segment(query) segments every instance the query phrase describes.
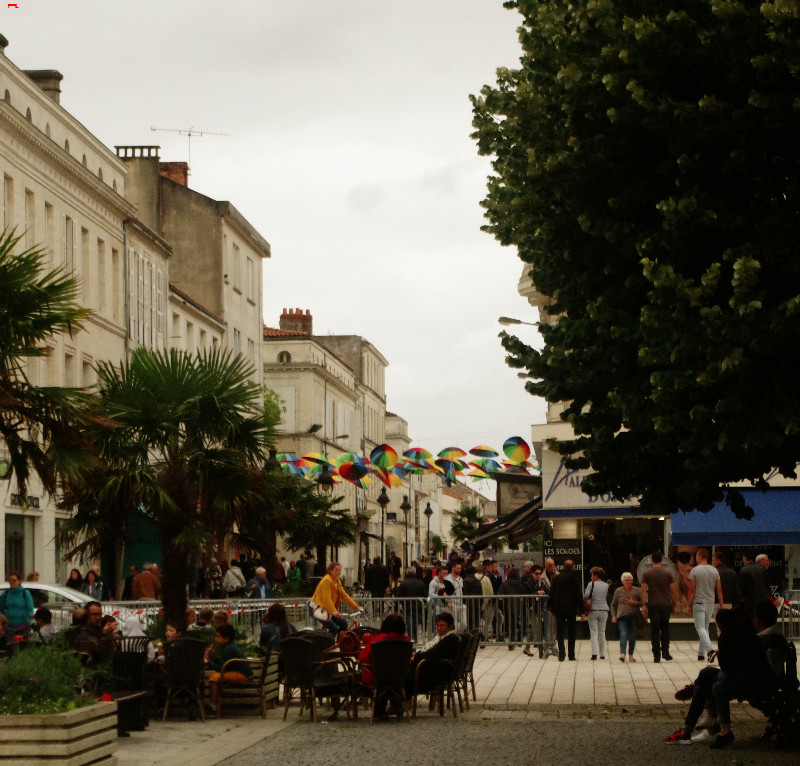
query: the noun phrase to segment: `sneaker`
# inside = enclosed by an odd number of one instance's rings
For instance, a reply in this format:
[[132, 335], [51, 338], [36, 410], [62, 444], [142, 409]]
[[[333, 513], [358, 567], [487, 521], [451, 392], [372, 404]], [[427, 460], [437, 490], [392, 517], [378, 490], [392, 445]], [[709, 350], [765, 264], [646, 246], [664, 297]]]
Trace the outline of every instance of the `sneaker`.
[[717, 656], [717, 651], [713, 650], [710, 650], [707, 654], [707, 662], [712, 664], [715, 660]]
[[691, 739], [692, 743], [709, 744], [714, 741], [715, 735], [711, 733], [708, 729], [703, 729], [692, 735]]
[[[715, 717], [707, 715], [699, 721], [696, 726], [697, 729], [709, 729], [713, 728], [717, 726], [717, 722]], [[718, 730], [712, 733], [716, 734]]]
[[692, 745], [692, 740], [691, 735], [687, 734], [681, 729], [679, 729], [669, 736], [661, 739], [664, 744], [671, 744]]
[[733, 742], [735, 738], [733, 733], [734, 732], [730, 731], [726, 735], [718, 734], [716, 738], [710, 745], [710, 749], [723, 749]]
[[672, 661], [674, 659], [673, 658], [670, 654], [666, 653], [663, 653], [663, 659], [668, 662]]
[[692, 699], [694, 691], [694, 684], [688, 684], [674, 694], [674, 699], [681, 701], [687, 701]]

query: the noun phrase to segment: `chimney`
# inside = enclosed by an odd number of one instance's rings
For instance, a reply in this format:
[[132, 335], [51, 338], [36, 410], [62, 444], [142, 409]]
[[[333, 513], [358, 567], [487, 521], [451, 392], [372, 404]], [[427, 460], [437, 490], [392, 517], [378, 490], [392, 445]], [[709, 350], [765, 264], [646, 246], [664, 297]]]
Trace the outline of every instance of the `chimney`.
[[159, 171], [160, 175], [178, 184], [188, 187], [188, 183], [189, 167], [187, 162], [179, 162], [163, 162], [159, 163]]
[[60, 95], [61, 91], [60, 84], [63, 78], [62, 74], [56, 70], [24, 70], [24, 72], [46, 95], [58, 104], [60, 104]]
[[279, 326], [281, 330], [312, 335], [312, 327], [313, 319], [310, 310], [303, 311], [300, 308], [288, 310], [284, 308], [280, 320]]

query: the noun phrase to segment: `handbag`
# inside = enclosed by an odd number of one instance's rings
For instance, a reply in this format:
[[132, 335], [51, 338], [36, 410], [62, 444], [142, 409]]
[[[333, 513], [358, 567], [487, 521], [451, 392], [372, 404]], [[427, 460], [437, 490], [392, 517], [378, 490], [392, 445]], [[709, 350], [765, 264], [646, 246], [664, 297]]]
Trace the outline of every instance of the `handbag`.
[[592, 596], [593, 592], [594, 582], [592, 582], [591, 585], [590, 592], [588, 597], [584, 599], [584, 612], [587, 613], [591, 611], [592, 607]]
[[321, 622], [325, 622], [329, 620], [330, 616], [328, 612], [323, 608], [319, 606], [313, 601], [309, 601], [309, 606], [311, 610], [313, 617]]

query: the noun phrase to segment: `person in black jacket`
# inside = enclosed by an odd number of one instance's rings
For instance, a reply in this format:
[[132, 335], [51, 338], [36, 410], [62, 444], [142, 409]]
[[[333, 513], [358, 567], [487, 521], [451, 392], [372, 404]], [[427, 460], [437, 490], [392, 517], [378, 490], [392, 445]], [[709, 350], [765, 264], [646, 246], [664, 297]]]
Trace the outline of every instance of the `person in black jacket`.
[[406, 571], [404, 579], [395, 590], [395, 596], [402, 599], [408, 599], [403, 603], [399, 605], [399, 611], [405, 612], [408, 635], [412, 641], [416, 640], [417, 628], [422, 619], [423, 604], [428, 595], [428, 588], [421, 580], [417, 579], [415, 567], [409, 567]]
[[[458, 653], [460, 638], [455, 632], [455, 623], [453, 615], [448, 612], [441, 612], [435, 617], [436, 637], [419, 651], [415, 655], [405, 681], [405, 694], [409, 698], [415, 694], [426, 694], [438, 687], [442, 683], [446, 682], [452, 672], [452, 666], [441, 660], [455, 661]], [[420, 669], [419, 679], [415, 690], [415, 679], [417, 668], [424, 659], [425, 663]]]
[[580, 581], [574, 571], [574, 562], [568, 558], [564, 563], [562, 571], [553, 579], [550, 590], [548, 609], [551, 615], [555, 617], [559, 661], [564, 661], [565, 655], [564, 637], [566, 633], [569, 661], [575, 661], [576, 619], [582, 612], [583, 606], [583, 598]]
[[743, 567], [739, 571], [737, 578], [737, 594], [741, 605], [751, 620], [755, 625], [755, 608], [758, 601], [765, 598], [769, 598], [770, 592], [767, 571], [756, 562], [755, 550], [749, 549], [742, 554]]
[[364, 584], [365, 589], [368, 590], [373, 598], [384, 598], [390, 583], [389, 573], [387, 567], [383, 566], [379, 557], [375, 557], [372, 564], [366, 570]]

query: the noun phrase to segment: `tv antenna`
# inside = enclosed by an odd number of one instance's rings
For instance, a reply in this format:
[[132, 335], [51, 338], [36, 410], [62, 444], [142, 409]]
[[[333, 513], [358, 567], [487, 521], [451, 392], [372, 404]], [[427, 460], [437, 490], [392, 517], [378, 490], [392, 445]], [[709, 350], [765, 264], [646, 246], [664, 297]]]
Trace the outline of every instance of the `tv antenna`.
[[191, 141], [192, 137], [201, 137], [204, 135], [230, 136], [232, 134], [199, 130], [192, 127], [185, 129], [177, 129], [159, 128], [151, 126], [151, 132], [175, 132], [180, 135], [184, 135], [188, 137], [188, 170], [187, 175], [190, 175], [191, 171]]

